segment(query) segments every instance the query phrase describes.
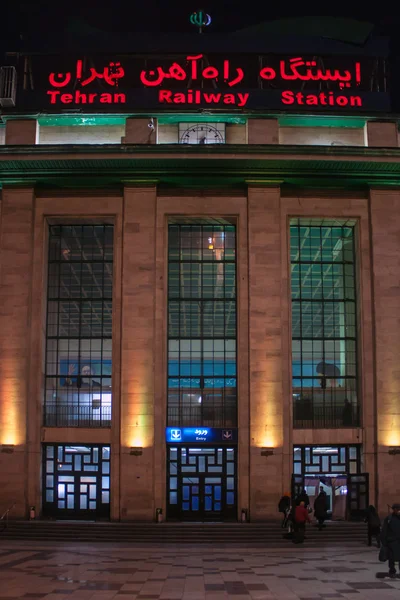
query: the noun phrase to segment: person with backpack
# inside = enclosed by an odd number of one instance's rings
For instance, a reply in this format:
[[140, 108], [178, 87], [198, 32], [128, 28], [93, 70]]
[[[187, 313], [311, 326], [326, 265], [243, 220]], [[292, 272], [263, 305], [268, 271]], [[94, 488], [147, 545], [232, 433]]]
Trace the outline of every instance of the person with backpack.
[[368, 546], [372, 546], [372, 540], [373, 536], [376, 539], [377, 547], [380, 548], [380, 544], [381, 522], [378, 513], [373, 505], [369, 505], [368, 510], [367, 508], [366, 515], [364, 520], [367, 524], [368, 530]]
[[[386, 517], [384, 520], [381, 533], [381, 540], [382, 547], [380, 553], [380, 560], [383, 562], [388, 559], [389, 567], [389, 575], [392, 579], [396, 577], [396, 563], [400, 564], [400, 503], [396, 503], [392, 505], [392, 514]], [[381, 556], [384, 552], [385, 558], [382, 560]]]
[[290, 511], [291, 503], [291, 496], [289, 492], [285, 492], [283, 496], [281, 498], [279, 502], [278, 507], [279, 512], [283, 514], [283, 518], [281, 526], [283, 528], [286, 526], [288, 515]]

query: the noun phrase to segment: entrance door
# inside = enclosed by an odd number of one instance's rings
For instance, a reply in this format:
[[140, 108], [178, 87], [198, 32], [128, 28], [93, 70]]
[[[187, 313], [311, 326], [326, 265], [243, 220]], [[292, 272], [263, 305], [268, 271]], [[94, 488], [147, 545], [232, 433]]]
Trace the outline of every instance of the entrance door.
[[110, 446], [79, 446], [45, 445], [44, 450], [44, 492], [43, 515], [61, 519], [89, 519], [110, 518]]
[[236, 520], [237, 516], [236, 491], [236, 448], [214, 447], [176, 447], [168, 446], [168, 519], [204, 521]]
[[362, 520], [365, 516], [365, 512], [369, 504], [369, 474], [367, 473], [356, 475], [348, 475], [347, 482], [347, 505], [349, 518], [355, 520]]
[[303, 491], [304, 487], [304, 476], [302, 475], [292, 474], [291, 489], [292, 504], [294, 507], [295, 500], [299, 494]]

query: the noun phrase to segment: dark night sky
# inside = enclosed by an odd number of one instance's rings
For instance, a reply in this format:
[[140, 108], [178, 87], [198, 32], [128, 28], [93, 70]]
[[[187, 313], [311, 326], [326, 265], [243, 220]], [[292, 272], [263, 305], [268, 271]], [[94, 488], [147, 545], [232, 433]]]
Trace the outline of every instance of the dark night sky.
[[[187, 0], [106, 0], [52, 0], [10, 0], [7, 4], [7, 9], [2, 11], [2, 35], [11, 40], [22, 31], [29, 32], [35, 31], [44, 36], [49, 29], [59, 31], [65, 29], [73, 19], [104, 31], [119, 32], [186, 32], [192, 29], [187, 18], [194, 9], [203, 8], [212, 15], [213, 21], [209, 28], [209, 32], [222, 32], [233, 31], [262, 21], [280, 18], [321, 14], [324, 4], [315, 2], [298, 3], [299, 9], [292, 9], [290, 3], [267, 0], [209, 0], [203, 3]], [[381, 29], [382, 23], [386, 29], [391, 23], [399, 25], [399, 17], [392, 16], [381, 13], [383, 4], [379, 1], [375, 3], [375, 10], [362, 9], [332, 10], [328, 13], [333, 16], [345, 16], [373, 22]], [[348, 7], [355, 3], [347, 2]]]
[[[189, 22], [189, 16], [194, 10], [202, 8], [212, 16], [212, 23], [205, 34], [232, 32], [267, 21], [278, 19], [313, 16], [324, 14], [322, 1], [298, 3], [299, 9], [292, 8], [291, 0], [282, 1], [260, 0], [208, 0], [203, 3], [195, 0], [51, 0], [8, 0], [7, 9], [2, 11], [1, 20], [0, 53], [26, 49], [35, 49], [37, 39], [42, 46], [48, 36], [48, 51], [53, 47], [54, 34], [63, 34], [78, 31], [85, 36], [93, 34], [106, 44], [106, 33], [119, 34], [129, 42], [130, 34], [149, 32], [156, 33], [196, 33], [196, 29]], [[394, 11], [390, 5], [390, 10], [382, 14], [384, 0], [375, 0], [370, 9], [357, 10], [351, 0], [347, 4], [347, 10], [333, 10], [331, 0], [329, 15], [337, 17], [349, 17], [374, 24], [374, 31], [383, 34], [392, 34], [392, 39], [399, 39], [398, 44], [400, 48], [400, 10]]]

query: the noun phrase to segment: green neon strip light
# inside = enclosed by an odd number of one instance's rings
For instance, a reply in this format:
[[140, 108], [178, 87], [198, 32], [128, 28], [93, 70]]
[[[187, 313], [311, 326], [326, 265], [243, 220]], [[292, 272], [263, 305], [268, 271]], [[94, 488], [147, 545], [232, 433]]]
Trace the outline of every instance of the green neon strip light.
[[48, 115], [44, 116], [39, 116], [38, 121], [40, 126], [115, 126], [124, 125], [127, 117], [122, 115]]
[[367, 120], [365, 117], [347, 117], [343, 116], [341, 117], [317, 115], [315, 116], [309, 116], [286, 115], [278, 117], [279, 125], [285, 127], [326, 127], [349, 128], [363, 128]]
[[[285, 127], [326, 127], [349, 128], [363, 128], [367, 120], [375, 120], [376, 117], [370, 117], [319, 115], [279, 115], [272, 113], [255, 113], [246, 115], [209, 113], [162, 113], [152, 112], [152, 115], [136, 113], [131, 115], [121, 114], [50, 114], [38, 116], [39, 126], [123, 126], [129, 116], [146, 119], [152, 117], [156, 118], [161, 125], [183, 122], [223, 122], [233, 124], [246, 124], [248, 118], [277, 118], [280, 126]], [[4, 120], [11, 118], [33, 118], [30, 116], [19, 115], [3, 116]], [[392, 115], [390, 120], [395, 120], [396, 116]]]

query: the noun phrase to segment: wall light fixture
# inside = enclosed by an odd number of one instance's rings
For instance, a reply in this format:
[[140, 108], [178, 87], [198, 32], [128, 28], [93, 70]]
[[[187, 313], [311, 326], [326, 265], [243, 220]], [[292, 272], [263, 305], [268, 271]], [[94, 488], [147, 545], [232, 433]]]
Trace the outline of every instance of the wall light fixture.
[[274, 455], [274, 449], [271, 447], [262, 447], [261, 450], [261, 456], [270, 456]]
[[130, 455], [139, 456], [143, 454], [143, 448], [141, 447], [131, 447], [130, 450]]
[[392, 447], [388, 450], [388, 454], [391, 455], [395, 455], [400, 454], [400, 446], [394, 446], [396, 447]]
[[4, 453], [10, 454], [14, 452], [14, 445], [12, 444], [2, 444], [1, 447], [1, 452]]

